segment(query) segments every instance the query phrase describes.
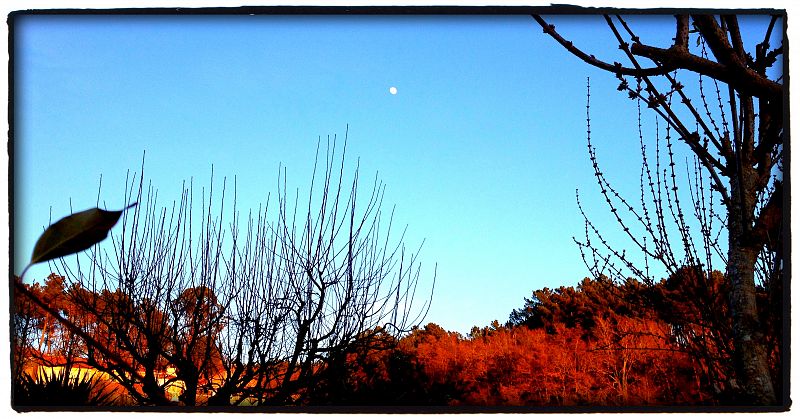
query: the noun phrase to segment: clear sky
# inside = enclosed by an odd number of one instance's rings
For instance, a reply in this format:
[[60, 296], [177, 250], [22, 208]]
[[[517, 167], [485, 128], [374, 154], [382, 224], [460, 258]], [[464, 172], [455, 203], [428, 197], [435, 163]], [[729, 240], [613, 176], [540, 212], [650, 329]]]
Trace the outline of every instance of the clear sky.
[[[635, 103], [615, 90], [619, 82], [610, 74], [592, 68], [566, 52], [528, 16], [55, 16], [25, 16], [16, 21], [14, 52], [15, 273], [19, 274], [29, 258], [36, 239], [48, 222], [75, 211], [95, 206], [98, 183], [102, 174], [101, 205], [115, 210], [124, 207], [123, 188], [127, 170], [138, 171], [146, 149], [145, 175], [157, 187], [162, 205], [178, 200], [182, 181], [193, 177], [196, 186], [207, 185], [213, 164], [216, 179], [237, 177], [240, 210], [256, 209], [276, 187], [279, 164], [287, 167], [289, 188], [307, 189], [318, 138], [349, 133], [347, 166], [351, 171], [359, 158], [362, 179], [371, 179], [376, 172], [386, 185], [385, 210], [395, 207], [395, 223], [409, 226], [405, 244], [413, 249], [425, 240], [420, 257], [424, 284], [429, 284], [438, 263], [438, 273], [433, 305], [426, 320], [463, 333], [496, 319], [503, 323], [534, 289], [576, 284], [588, 274], [572, 236], [582, 236], [584, 225], [574, 197], [579, 188], [585, 208], [612, 239], [624, 244], [599, 195], [586, 149], [586, 78], [592, 77], [592, 137], [608, 175], [627, 195], [638, 198], [639, 152]], [[563, 16], [549, 20], [580, 46], [610, 61], [621, 60], [601, 16]], [[673, 18], [648, 16], [630, 22], [644, 41], [667, 47], [673, 35]], [[28, 270], [27, 279], [43, 278], [51, 271], [46, 264]]]

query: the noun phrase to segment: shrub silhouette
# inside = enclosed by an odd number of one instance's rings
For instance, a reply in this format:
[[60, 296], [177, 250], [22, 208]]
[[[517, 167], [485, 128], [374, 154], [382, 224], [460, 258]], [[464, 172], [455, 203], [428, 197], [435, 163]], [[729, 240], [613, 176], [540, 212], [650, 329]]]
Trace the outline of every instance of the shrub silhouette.
[[64, 368], [49, 375], [40, 369], [35, 377], [28, 373], [22, 374], [14, 384], [14, 399], [13, 403], [16, 407], [31, 406], [109, 406], [115, 404], [116, 398], [113, 393], [108, 387], [109, 383], [93, 374], [80, 374], [74, 377], [71, 373], [72, 368]]

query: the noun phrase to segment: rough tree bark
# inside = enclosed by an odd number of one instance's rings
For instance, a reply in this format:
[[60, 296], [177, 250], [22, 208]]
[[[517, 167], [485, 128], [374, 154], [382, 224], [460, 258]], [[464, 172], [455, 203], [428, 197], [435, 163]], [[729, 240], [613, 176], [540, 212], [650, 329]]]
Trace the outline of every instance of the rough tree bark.
[[764, 338], [758, 316], [758, 309], [756, 301], [755, 268], [760, 246], [747, 241], [749, 224], [744, 222], [754, 211], [756, 196], [752, 183], [747, 181], [753, 178], [751, 173], [742, 173], [742, 183], [737, 178], [731, 181], [732, 196], [740, 196], [738, 200], [734, 199], [729, 208], [728, 229], [729, 235], [727, 275], [731, 283], [730, 303], [734, 336], [733, 336], [736, 367], [744, 381], [745, 392], [755, 403], [767, 405], [776, 403], [776, 396], [769, 370], [767, 351], [763, 344]]
[[[676, 15], [674, 44], [664, 48], [644, 44], [633, 32], [623, 17], [604, 15], [605, 21], [615, 36], [618, 45], [632, 66], [604, 61], [582, 50], [560, 34], [539, 15], [533, 16], [547, 34], [584, 62], [614, 74], [622, 82], [618, 90], [627, 91], [630, 97], [647, 103], [690, 148], [711, 179], [713, 189], [720, 195], [727, 217], [726, 229], [728, 234], [726, 275], [730, 285], [731, 322], [733, 326], [734, 358], [736, 381], [748, 403], [763, 405], [785, 404], [786, 389], [773, 383], [764, 327], [760, 320], [756, 296], [756, 267], [762, 254], [767, 251], [772, 255], [774, 276], [763, 280], [768, 288], [786, 290], [782, 273], [785, 250], [775, 248], [781, 242], [777, 236], [785, 232], [789, 224], [782, 222], [784, 174], [784, 134], [784, 111], [788, 103], [781, 72], [774, 81], [766, 73], [784, 55], [784, 45], [770, 46], [769, 42], [776, 25], [785, 25], [785, 11], [772, 11], [762, 42], [755, 45], [755, 55], [745, 51], [737, 15]], [[724, 120], [722, 134], [706, 108], [707, 119], [694, 106], [677, 80], [678, 70], [727, 84], [728, 113], [732, 127]], [[679, 95], [681, 104], [691, 117], [679, 117], [673, 109], [672, 95]], [[689, 48], [690, 31], [698, 35], [698, 48]], [[782, 296], [773, 294], [771, 305], [782, 307]], [[640, 58], [652, 61], [653, 67], [645, 67], [639, 63]], [[718, 92], [718, 101], [721, 113], [723, 100]], [[623, 39], [622, 32], [630, 36], [630, 43]], [[629, 84], [627, 78], [633, 78], [636, 83]], [[782, 323], [786, 314], [780, 313]]]

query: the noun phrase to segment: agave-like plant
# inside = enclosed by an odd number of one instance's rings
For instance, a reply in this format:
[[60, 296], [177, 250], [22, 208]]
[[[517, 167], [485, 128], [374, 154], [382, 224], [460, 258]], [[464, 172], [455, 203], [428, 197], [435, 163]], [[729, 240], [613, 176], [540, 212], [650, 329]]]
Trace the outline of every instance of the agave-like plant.
[[18, 408], [25, 407], [47, 406], [51, 407], [60, 406], [107, 406], [114, 405], [117, 398], [108, 387], [108, 383], [93, 374], [78, 374], [72, 378], [70, 372], [72, 368], [64, 368], [59, 371], [48, 374], [40, 369], [35, 377], [28, 373], [23, 374], [14, 384], [14, 394], [13, 405]]

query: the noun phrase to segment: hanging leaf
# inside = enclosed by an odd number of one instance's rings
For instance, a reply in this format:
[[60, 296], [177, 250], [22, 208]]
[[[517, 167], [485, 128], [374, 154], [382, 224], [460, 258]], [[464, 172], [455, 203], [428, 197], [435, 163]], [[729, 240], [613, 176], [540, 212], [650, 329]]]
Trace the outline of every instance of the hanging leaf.
[[119, 211], [108, 211], [97, 208], [87, 210], [65, 217], [48, 227], [38, 240], [34, 248], [29, 266], [38, 263], [79, 252], [90, 247], [106, 238], [110, 230], [117, 222], [124, 211], [135, 206], [136, 202]]

